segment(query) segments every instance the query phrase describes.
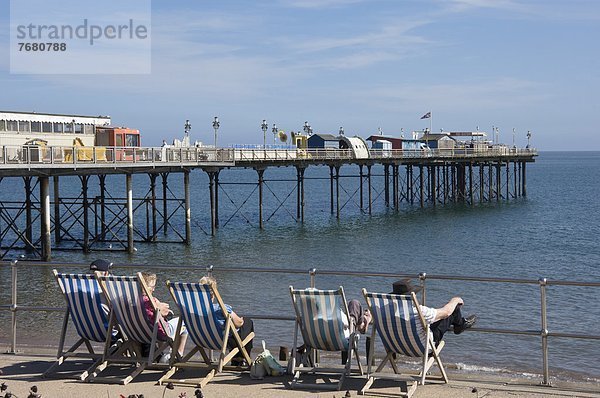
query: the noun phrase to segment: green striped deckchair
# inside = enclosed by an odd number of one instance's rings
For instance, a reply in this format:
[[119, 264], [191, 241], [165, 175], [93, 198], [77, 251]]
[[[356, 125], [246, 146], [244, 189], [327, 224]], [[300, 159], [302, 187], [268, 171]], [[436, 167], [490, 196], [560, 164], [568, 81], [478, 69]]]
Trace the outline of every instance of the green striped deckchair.
[[[422, 368], [418, 378], [421, 384], [425, 384], [426, 376], [434, 362], [438, 364], [441, 374], [440, 380], [447, 383], [448, 379], [439, 355], [444, 345], [443, 340], [436, 346], [428, 325], [422, 315], [417, 297], [413, 291], [410, 295], [398, 295], [392, 294], [370, 293], [362, 289], [363, 295], [372, 314], [374, 325], [371, 338], [370, 357], [368, 359], [367, 382], [359, 393], [364, 394], [370, 387], [376, 379], [391, 379], [405, 382], [411, 380], [412, 382], [401, 395], [410, 397], [416, 389], [418, 381], [400, 374], [396, 362], [396, 354], [422, 359]], [[387, 354], [375, 371], [371, 373], [371, 365], [373, 361], [375, 334], [379, 335]], [[393, 370], [393, 374], [381, 372], [388, 362]], [[432, 379], [429, 375], [426, 379]]]
[[[361, 376], [362, 374], [362, 367], [357, 349], [358, 334], [354, 330], [354, 326], [350, 320], [344, 292], [341, 286], [336, 290], [320, 290], [312, 288], [299, 290], [290, 286], [290, 292], [296, 315], [296, 323], [292, 353], [292, 372], [294, 376], [291, 387], [340, 390], [346, 376], [350, 374], [352, 361], [350, 354], [354, 353]], [[318, 362], [318, 351], [347, 352], [349, 358], [343, 368], [323, 367]], [[332, 374], [341, 376], [338, 383], [325, 383], [315, 384], [299, 383], [300, 378], [303, 373], [330, 375]], [[296, 367], [296, 353], [298, 345], [298, 329], [300, 329], [305, 346], [311, 357], [313, 366], [304, 367], [303, 363]]]
[[[221, 327], [217, 320], [216, 305], [224, 309], [225, 305], [217, 289], [211, 285], [196, 283], [173, 282], [167, 281], [167, 286], [181, 314], [180, 322], [184, 322], [187, 328], [188, 334], [194, 344], [193, 348], [178, 362], [171, 364], [171, 368], [161, 377], [158, 384], [166, 384], [170, 382], [175, 384], [197, 386], [203, 387], [217, 374], [224, 370], [243, 371], [248, 371], [252, 362], [250, 355], [245, 348], [246, 344], [256, 336], [253, 331], [242, 341], [227, 311], [222, 311], [225, 318], [225, 326]], [[209, 373], [198, 382], [187, 379], [176, 379], [171, 377], [180, 369], [193, 368], [208, 369]], [[244, 357], [248, 366], [225, 366], [230, 360], [240, 352]], [[228, 335], [233, 335], [237, 345], [226, 354]], [[211, 361], [206, 350], [216, 350], [219, 354], [219, 359], [215, 362]], [[196, 353], [200, 353], [203, 362], [190, 361]], [[213, 297], [216, 304], [213, 304]]]
[[[159, 356], [170, 347], [172, 352], [171, 356], [178, 356], [177, 350], [173, 349], [174, 341], [169, 337], [164, 341], [158, 341], [158, 326], [160, 322], [165, 331], [169, 329], [165, 321], [155, 306], [151, 294], [140, 273], [135, 276], [120, 276], [110, 275], [106, 276], [96, 273], [96, 277], [111, 308], [110, 327], [116, 326], [122, 333], [124, 342], [118, 350], [111, 352], [110, 345], [106, 343], [102, 363], [90, 374], [88, 381], [99, 381], [109, 383], [127, 384], [148, 367], [160, 368], [165, 369], [169, 365], [158, 363]], [[101, 377], [100, 373], [110, 366], [128, 365], [134, 366], [132, 371], [123, 378], [107, 377]], [[143, 295], [147, 295], [156, 315], [153, 323], [147, 319], [143, 302]], [[150, 345], [149, 355], [142, 355], [142, 345]], [[178, 329], [176, 335], [180, 334]]]
[[[90, 371], [96, 367], [102, 360], [102, 354], [94, 351], [92, 342], [105, 343], [107, 339], [108, 321], [108, 306], [104, 305], [102, 291], [94, 275], [90, 274], [68, 274], [60, 273], [54, 268], [53, 273], [66, 301], [67, 307], [64, 318], [60, 336], [57, 360], [44, 372], [43, 377], [50, 377], [56, 373], [65, 360], [72, 357], [93, 359], [94, 363], [76, 378], [82, 380], [86, 379]], [[70, 318], [79, 338], [68, 350], [64, 351], [65, 340]], [[76, 352], [82, 344], [86, 346], [87, 352]]]

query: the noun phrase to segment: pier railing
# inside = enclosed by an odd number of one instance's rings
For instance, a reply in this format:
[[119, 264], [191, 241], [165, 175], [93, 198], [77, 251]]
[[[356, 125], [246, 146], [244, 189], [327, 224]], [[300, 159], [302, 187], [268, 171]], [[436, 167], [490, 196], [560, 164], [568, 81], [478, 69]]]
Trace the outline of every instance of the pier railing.
[[[232, 267], [215, 269], [211, 266], [206, 268], [201, 268], [192, 266], [174, 265], [151, 266], [147, 265], [121, 265], [117, 268], [136, 270], [140, 268], [149, 269], [156, 268], [164, 272], [190, 270], [211, 273], [250, 273], [255, 275], [260, 273], [294, 275], [306, 275], [308, 279], [307, 283], [312, 287], [318, 286], [318, 278], [328, 276], [337, 277], [341, 280], [348, 277], [371, 278], [389, 278], [395, 280], [401, 278], [417, 278], [423, 288], [421, 299], [423, 304], [427, 300], [427, 281], [436, 281], [475, 282], [489, 284], [539, 285], [540, 293], [540, 328], [533, 329], [517, 328], [497, 328], [475, 327], [471, 329], [472, 332], [520, 336], [538, 337], [541, 343], [542, 365], [541, 369], [543, 385], [550, 385], [549, 354], [549, 346], [552, 339], [557, 338], [585, 340], [600, 340], [600, 335], [572, 333], [558, 330], [552, 330], [548, 320], [547, 312], [548, 300], [547, 286], [574, 286], [596, 288], [600, 288], [600, 282], [593, 282], [554, 280], [543, 278], [537, 280], [504, 278], [480, 277], [445, 275], [430, 275], [422, 272], [418, 275], [380, 272], [334, 271], [312, 269], [308, 270], [246, 267]], [[58, 268], [75, 267], [85, 269], [88, 265], [67, 263], [45, 263], [18, 261], [0, 262], [0, 266], [11, 266], [11, 305], [0, 305], [0, 311], [10, 311], [11, 315], [10, 349], [9, 353], [16, 353], [18, 348], [18, 313], [25, 311], [44, 312], [64, 312], [66, 308], [56, 307], [34, 306], [19, 303], [18, 272], [18, 267], [29, 267], [33, 266]], [[260, 315], [248, 314], [251, 318], [258, 319], [291, 321], [295, 319], [290, 310], [290, 315], [272, 314]]]
[[329, 148], [317, 149], [279, 149], [275, 148], [249, 149], [190, 147], [123, 147], [45, 146], [27, 145], [25, 146], [2, 146], [0, 152], [0, 168], [9, 168], [57, 166], [70, 167], [75, 165], [83, 167], [110, 166], [115, 164], [164, 166], [181, 165], [187, 166], [219, 164], [232, 165], [236, 163], [257, 162], [304, 161], [312, 162], [341, 160], [350, 161], [362, 159], [393, 160], [442, 159], [455, 158], [477, 158], [528, 157], [537, 156], [536, 149], [511, 148], [503, 146], [495, 146], [488, 148], [461, 148], [409, 150], [405, 149], [384, 150], [380, 149], [370, 149], [368, 153], [356, 155], [353, 150]]

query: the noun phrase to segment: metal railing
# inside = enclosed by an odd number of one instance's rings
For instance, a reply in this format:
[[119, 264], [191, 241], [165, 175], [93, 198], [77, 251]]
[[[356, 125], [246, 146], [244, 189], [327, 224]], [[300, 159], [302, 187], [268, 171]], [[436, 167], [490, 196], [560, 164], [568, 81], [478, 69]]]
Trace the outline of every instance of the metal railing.
[[[410, 278], [418, 278], [422, 289], [422, 303], [426, 304], [427, 281], [446, 281], [538, 285], [540, 289], [540, 329], [536, 330], [518, 329], [507, 329], [478, 327], [470, 329], [474, 332], [520, 336], [540, 337], [541, 341], [543, 385], [550, 385], [549, 356], [549, 337], [585, 340], [600, 340], [600, 335], [571, 333], [560, 331], [550, 331], [548, 322], [547, 309], [547, 286], [574, 286], [600, 288], [600, 282], [590, 282], [555, 280], [541, 278], [537, 280], [504, 278], [455, 276], [448, 275], [408, 274], [377, 272], [342, 271], [330, 271], [326, 270], [318, 271], [314, 268], [308, 270], [269, 268], [243, 267], [230, 267], [217, 270], [211, 266], [204, 268], [180, 265], [169, 265], [153, 266], [145, 265], [124, 265], [119, 267], [136, 269], [145, 268], [180, 271], [185, 270], [200, 270], [205, 271], [210, 275], [216, 271], [220, 273], [263, 273], [293, 275], [304, 275], [308, 274], [310, 286], [315, 287], [317, 283], [317, 276], [353, 277]], [[11, 324], [10, 353], [17, 353], [17, 312], [22, 311], [65, 312], [65, 308], [55, 307], [18, 305], [17, 277], [19, 264], [24, 266], [75, 267], [83, 269], [87, 265], [79, 264], [24, 262], [15, 260], [10, 263], [11, 269], [11, 305], [0, 305], [0, 310], [11, 311]], [[295, 317], [271, 314], [259, 315], [248, 314], [251, 318], [260, 319], [294, 321]]]
[[532, 157], [537, 155], [537, 151], [533, 149], [512, 148], [506, 147], [476, 148], [423, 149], [415, 150], [397, 149], [391, 150], [371, 149], [367, 152], [357, 155], [353, 150], [328, 148], [320, 149], [277, 149], [272, 148], [254, 149], [187, 147], [127, 147], [41, 146], [3, 146], [0, 152], [0, 168], [28, 168], [32, 167], [43, 168], [57, 165], [67, 167], [86, 167], [111, 166], [116, 164], [164, 166], [175, 165], [207, 165], [221, 163], [232, 165], [236, 163], [253, 162], [309, 161], [314, 162], [340, 160], [349, 161], [363, 159], [392, 160], [410, 160], [425, 159], [438, 160], [464, 158], [493, 158]]

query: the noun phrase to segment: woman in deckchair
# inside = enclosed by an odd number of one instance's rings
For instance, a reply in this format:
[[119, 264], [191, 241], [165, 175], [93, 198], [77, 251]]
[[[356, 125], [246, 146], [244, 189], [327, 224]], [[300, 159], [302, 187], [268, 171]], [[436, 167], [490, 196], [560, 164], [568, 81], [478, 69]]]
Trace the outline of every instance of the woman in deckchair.
[[[252, 318], [246, 317], [240, 317], [233, 311], [231, 305], [225, 304], [225, 310], [231, 315], [231, 319], [242, 341], [252, 332], [254, 331]], [[225, 327], [225, 316], [218, 303], [214, 303], [214, 297], [213, 299], [213, 305], [217, 317], [217, 321], [223, 330]], [[213, 289], [217, 289], [217, 283], [215, 278], [209, 276], [205, 276], [200, 279], [199, 283], [205, 285], [210, 285]], [[238, 353], [231, 361], [233, 366], [242, 366], [247, 365], [242, 354]], [[230, 334], [228, 338], [227, 345], [228, 349], [230, 350], [237, 347], [233, 334]], [[253, 341], [251, 340], [244, 346], [249, 355], [253, 346]]]
[[[156, 273], [142, 272], [142, 276], [152, 296], [152, 299], [157, 309], [165, 320], [169, 319], [166, 323], [168, 330], [165, 330], [159, 322], [158, 327], [158, 336], [159, 340], [166, 340], [167, 336], [174, 340], [179, 317], [172, 317], [173, 313], [168, 303], [163, 303], [153, 295], [157, 281]], [[150, 322], [154, 322], [155, 318], [155, 313], [148, 297], [144, 295], [143, 297], [146, 314]], [[183, 354], [188, 335], [185, 325], [182, 325], [178, 350], [179, 355], [182, 356]], [[167, 362], [170, 356], [163, 355], [160, 362]]]

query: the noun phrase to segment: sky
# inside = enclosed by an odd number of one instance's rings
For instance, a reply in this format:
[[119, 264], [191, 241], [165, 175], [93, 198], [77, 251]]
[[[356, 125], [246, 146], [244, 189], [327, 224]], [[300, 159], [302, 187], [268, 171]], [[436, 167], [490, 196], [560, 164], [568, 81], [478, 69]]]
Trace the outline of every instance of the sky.
[[[263, 134], [260, 126], [263, 119], [289, 133], [301, 130], [306, 120], [317, 133], [336, 133], [343, 125], [346, 135], [367, 137], [378, 132], [395, 136], [431, 126], [434, 131], [491, 131], [493, 125], [499, 128], [499, 142], [525, 147], [527, 131], [531, 131], [531, 146], [543, 151], [578, 150], [600, 150], [600, 2], [593, 0], [285, 0], [255, 1], [153, 0], [151, 4], [151, 72], [142, 74], [15, 74], [10, 71], [10, 1], [0, 1], [0, 110], [111, 116], [113, 124], [141, 129], [143, 146], [159, 146], [163, 139], [182, 138], [186, 118], [191, 122], [190, 140], [213, 144], [212, 117], [219, 116], [218, 146], [234, 144], [262, 144]], [[419, 119], [430, 110], [433, 116], [432, 121]]]

